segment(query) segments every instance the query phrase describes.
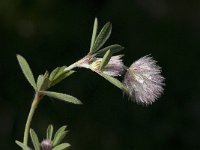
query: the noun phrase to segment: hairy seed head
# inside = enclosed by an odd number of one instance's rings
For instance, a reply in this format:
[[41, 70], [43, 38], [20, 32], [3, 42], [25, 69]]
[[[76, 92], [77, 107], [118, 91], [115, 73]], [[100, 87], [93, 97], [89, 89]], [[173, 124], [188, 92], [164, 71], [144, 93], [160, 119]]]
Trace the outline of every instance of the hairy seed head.
[[165, 78], [161, 76], [161, 67], [158, 66], [153, 58], [147, 55], [134, 62], [127, 71], [127, 72], [125, 75], [123, 83], [127, 87], [129, 96], [132, 100], [138, 102], [136, 103], [148, 105], [153, 103], [154, 101], [160, 97], [164, 89], [163, 88], [164, 82], [163, 84], [164, 79]]

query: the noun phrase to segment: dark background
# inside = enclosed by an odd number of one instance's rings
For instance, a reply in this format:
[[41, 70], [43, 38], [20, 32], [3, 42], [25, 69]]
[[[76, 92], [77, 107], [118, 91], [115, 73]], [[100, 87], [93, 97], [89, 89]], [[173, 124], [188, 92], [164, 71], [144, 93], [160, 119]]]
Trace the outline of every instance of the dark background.
[[15, 138], [22, 141], [24, 126], [34, 93], [31, 87], [24, 77], [20, 69], [16, 59], [16, 54], [18, 53], [24, 56], [30, 64], [35, 76], [45, 72], [45, 70], [51, 70], [58, 66], [68, 65], [84, 56], [88, 51], [90, 45], [90, 41], [94, 17], [97, 16], [101, 27], [108, 21], [111, 21], [113, 25], [113, 31], [111, 37], [106, 45], [117, 43], [123, 45], [126, 49], [122, 52], [125, 54], [124, 61], [127, 66], [137, 59], [145, 55], [150, 54], [158, 61], [163, 70], [163, 74], [166, 78], [166, 85], [164, 95], [155, 103], [151, 106], [147, 107], [140, 106], [128, 100], [128, 96], [123, 96], [122, 92], [111, 84], [96, 74], [88, 70], [80, 69], [73, 75], [51, 90], [63, 92], [73, 95], [81, 99], [84, 104], [83, 106], [77, 106], [52, 99], [44, 98], [39, 107], [34, 117], [32, 126], [39, 135], [41, 141], [45, 135], [45, 131], [49, 123], [53, 123], [56, 129], [61, 126], [67, 124], [70, 131], [65, 141], [72, 144], [71, 150], [175, 150], [179, 149], [184, 150], [196, 150], [200, 149], [200, 101], [199, 96], [200, 84], [199, 71], [200, 65], [199, 60], [200, 40], [200, 0], [183, 1], [179, 0], [101, 0], [103, 1], [84, 0], [0, 0], [0, 7], [0, 126], [0, 149], [4, 149], [8, 150], [19, 149], [14, 142]]

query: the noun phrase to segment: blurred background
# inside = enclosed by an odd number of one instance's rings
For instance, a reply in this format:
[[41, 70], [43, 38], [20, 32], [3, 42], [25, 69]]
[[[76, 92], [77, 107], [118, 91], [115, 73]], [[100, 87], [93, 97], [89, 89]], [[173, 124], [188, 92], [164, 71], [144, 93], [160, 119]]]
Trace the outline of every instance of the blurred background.
[[58, 66], [69, 65], [82, 57], [88, 52], [91, 37], [94, 18], [98, 17], [101, 28], [107, 21], [111, 21], [113, 25], [113, 29], [111, 37], [106, 45], [117, 43], [125, 47], [124, 54], [125, 54], [124, 61], [127, 66], [131, 65], [133, 61], [145, 55], [150, 54], [156, 59], [163, 70], [162, 75], [166, 77], [166, 85], [164, 95], [155, 103], [151, 106], [147, 107], [140, 106], [130, 101], [127, 96], [123, 96], [122, 92], [104, 79], [89, 70], [82, 69], [78, 69], [76, 73], [51, 90], [67, 93], [75, 96], [82, 100], [85, 105], [77, 106], [45, 97], [41, 103], [33, 119], [32, 127], [39, 135], [40, 140], [44, 139], [46, 129], [49, 123], [54, 124], [56, 129], [63, 125], [67, 124], [70, 131], [65, 140], [73, 146], [69, 150], [156, 150], [175, 150], [179, 149], [184, 150], [196, 150], [200, 149], [200, 101], [199, 97], [200, 83], [199, 73], [200, 65], [199, 61], [200, 39], [200, 0], [185, 1], [175, 0], [127, 0], [123, 1], [117, 0], [40, 0], [0, 0], [0, 6], [0, 127], [0, 143], [1, 149], [12, 150], [19, 149], [14, 142], [15, 139], [22, 141], [24, 127], [34, 93], [31, 87], [24, 77], [20, 69], [16, 59], [16, 54], [20, 54], [26, 58], [36, 76], [42, 73], [46, 70], [51, 70]]

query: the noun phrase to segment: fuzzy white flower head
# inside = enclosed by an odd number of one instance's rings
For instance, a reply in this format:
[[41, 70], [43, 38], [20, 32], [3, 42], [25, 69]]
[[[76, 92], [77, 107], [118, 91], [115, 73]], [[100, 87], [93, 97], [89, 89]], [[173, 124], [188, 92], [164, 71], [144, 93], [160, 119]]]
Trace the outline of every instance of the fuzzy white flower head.
[[160, 97], [163, 91], [164, 90], [162, 86], [165, 84], [163, 83], [164, 79], [165, 78], [160, 75], [161, 71], [161, 67], [158, 66], [153, 58], [147, 55], [134, 62], [127, 71], [127, 72], [125, 75], [124, 80], [123, 82], [126, 87], [128, 91], [127, 91], [131, 99], [135, 101], [139, 104], [141, 104], [148, 105], [153, 103], [156, 99]]

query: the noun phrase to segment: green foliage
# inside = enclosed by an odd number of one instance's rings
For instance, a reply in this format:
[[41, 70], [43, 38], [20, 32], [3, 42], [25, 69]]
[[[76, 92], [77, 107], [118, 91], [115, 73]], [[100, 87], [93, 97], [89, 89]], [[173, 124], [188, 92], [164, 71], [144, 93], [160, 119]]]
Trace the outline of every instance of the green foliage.
[[69, 147], [71, 145], [68, 143], [63, 143], [61, 144], [56, 146], [51, 150], [63, 150]]
[[109, 49], [105, 54], [103, 58], [102, 59], [100, 66], [100, 70], [103, 70], [108, 63], [110, 59], [112, 56], [111, 50]]
[[37, 81], [37, 90], [39, 91], [48, 89], [51, 83], [49, 79], [46, 77], [44, 76], [46, 75], [39, 75]]
[[63, 126], [59, 128], [55, 134], [53, 141], [53, 146], [55, 146], [59, 144], [61, 144], [59, 143], [63, 140], [67, 133], [67, 131], [65, 131], [65, 130], [67, 126]]
[[123, 83], [121, 82], [117, 79], [113, 77], [106, 74], [101, 74], [101, 76], [102, 76], [111, 83], [122, 90], [125, 91], [127, 90]]
[[20, 143], [22, 142], [15, 140], [17, 141], [15, 141], [18, 146], [19, 146], [24, 150], [31, 150], [31, 148], [30, 148], [23, 143]]
[[47, 96], [61, 100], [67, 102], [75, 104], [82, 104], [82, 102], [76, 98], [70, 95], [65, 94], [56, 92], [48, 91], [41, 91], [41, 93]]
[[30, 129], [30, 134], [33, 145], [35, 150], [40, 150], [40, 143], [37, 135], [33, 129]]
[[66, 72], [63, 70], [67, 67], [65, 66], [61, 66], [63, 67], [58, 67], [53, 70], [50, 75], [49, 79], [51, 82], [50, 86], [52, 87], [53, 86], [57, 84], [63, 80], [67, 77], [73, 74], [75, 71], [71, 70]]
[[28, 81], [35, 90], [37, 90], [37, 88], [35, 80], [32, 72], [29, 66], [29, 65], [25, 59], [25, 58], [20, 55], [17, 55], [17, 57], [18, 61], [23, 73]]
[[46, 138], [46, 139], [51, 140], [52, 140], [53, 132], [53, 125], [49, 125], [47, 129]]
[[93, 29], [92, 37], [91, 41], [90, 50], [91, 54], [93, 51], [93, 46], [96, 39], [98, 28], [98, 20], [99, 19], [95, 18]]
[[91, 50], [89, 51], [93, 54], [96, 52], [102, 47], [109, 37], [111, 33], [112, 28], [112, 24], [109, 22], [107, 23], [106, 23], [98, 35], [95, 41]]
[[96, 57], [103, 57], [108, 50], [110, 50], [112, 54], [112, 55], [124, 49], [125, 48], [120, 45], [116, 44], [113, 45], [111, 45], [99, 50], [99, 52], [98, 50], [95, 54]]

